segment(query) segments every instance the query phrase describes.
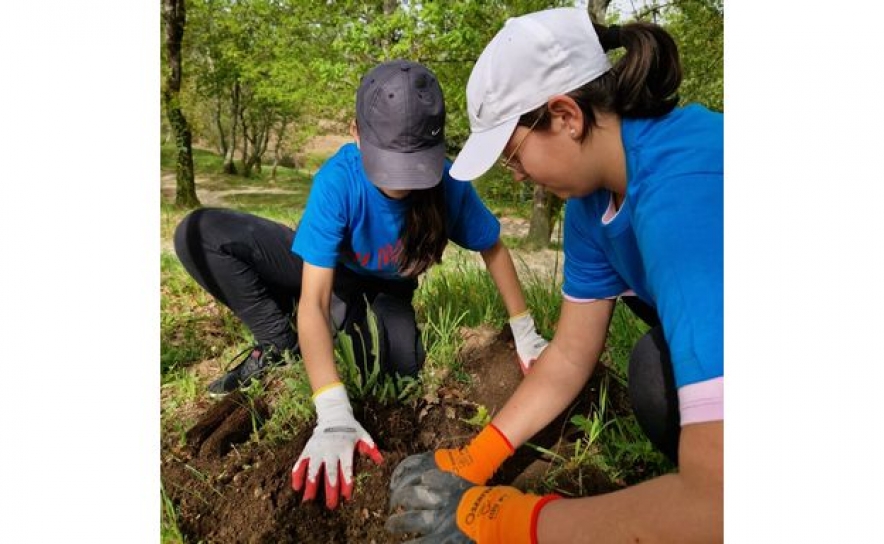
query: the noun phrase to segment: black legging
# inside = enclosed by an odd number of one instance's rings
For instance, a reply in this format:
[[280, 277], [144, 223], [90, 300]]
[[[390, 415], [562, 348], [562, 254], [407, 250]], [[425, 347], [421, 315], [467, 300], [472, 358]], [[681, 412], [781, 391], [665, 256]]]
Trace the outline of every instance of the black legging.
[[[229, 308], [250, 330], [259, 344], [271, 344], [280, 350], [298, 351], [298, 341], [292, 326], [292, 316], [300, 296], [303, 260], [290, 251], [295, 231], [284, 225], [252, 215], [227, 209], [203, 208], [189, 213], [177, 227], [174, 236], [175, 251], [186, 270], [206, 291]], [[368, 353], [372, 348], [366, 314], [366, 301], [377, 318], [380, 343], [378, 350], [383, 372], [413, 377], [422, 367], [425, 357], [411, 301], [418, 282], [414, 280], [385, 280], [360, 275], [339, 264], [335, 271], [331, 308], [332, 320], [337, 330], [344, 330], [352, 337], [359, 332], [365, 333], [352, 341], [359, 365], [370, 363]]]
[[670, 355], [656, 311], [634, 295], [620, 298], [633, 312], [650, 326], [651, 330], [637, 341], [631, 353], [628, 371], [628, 386], [631, 403], [639, 425], [655, 447], [665, 454], [673, 463], [678, 464], [678, 445], [681, 431], [679, 405]]

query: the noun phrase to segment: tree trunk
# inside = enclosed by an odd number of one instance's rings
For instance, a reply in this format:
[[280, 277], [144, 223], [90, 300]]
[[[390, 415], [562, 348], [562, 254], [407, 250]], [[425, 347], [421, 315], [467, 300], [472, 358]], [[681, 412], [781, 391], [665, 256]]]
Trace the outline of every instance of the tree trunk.
[[549, 196], [554, 196], [549, 194], [539, 185], [534, 185], [533, 203], [529, 231], [524, 242], [529, 249], [538, 249], [547, 247], [549, 243], [551, 234]]
[[213, 119], [218, 135], [218, 152], [221, 157], [226, 157], [228, 148], [227, 139], [222, 120], [221, 110], [222, 104], [220, 99], [215, 99], [215, 107], [213, 111]]
[[555, 228], [562, 208], [564, 204], [563, 200], [550, 193], [547, 193], [549, 200], [547, 201], [550, 209], [549, 212], [549, 226], [550, 238], [555, 231]]
[[251, 139], [249, 133], [249, 127], [246, 122], [243, 108], [240, 111], [240, 118], [239, 122], [242, 132], [243, 137], [242, 140], [241, 161], [243, 169], [242, 174], [246, 178], [251, 177], [251, 168], [249, 154], [249, 146]]
[[163, 101], [167, 117], [174, 132], [178, 154], [176, 169], [176, 205], [187, 207], [196, 207], [200, 205], [195, 189], [191, 131], [180, 106], [180, 94], [182, 71], [181, 45], [186, 23], [185, 0], [163, 0], [163, 20], [165, 24], [165, 38], [169, 69], [163, 89]]
[[277, 170], [280, 160], [280, 153], [282, 146], [282, 144], [289, 121], [285, 116], [282, 116], [275, 136], [274, 157], [273, 163], [270, 175], [270, 179], [271, 183], [275, 182]]
[[234, 160], [234, 155], [237, 145], [237, 132], [240, 114], [240, 88], [239, 83], [237, 80], [233, 86], [231, 94], [231, 124], [229, 144], [224, 160], [222, 171], [228, 174], [237, 174], [237, 170]]
[[611, 0], [588, 0], [588, 10], [591, 20], [596, 23], [604, 25], [605, 23], [607, 9], [611, 2]]

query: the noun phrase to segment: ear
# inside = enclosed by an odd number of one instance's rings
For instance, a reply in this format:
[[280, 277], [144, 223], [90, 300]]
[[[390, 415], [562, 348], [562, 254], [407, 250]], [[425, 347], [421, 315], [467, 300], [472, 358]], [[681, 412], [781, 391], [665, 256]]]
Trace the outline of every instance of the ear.
[[350, 122], [349, 131], [351, 137], [353, 137], [355, 142], [358, 148], [360, 142], [357, 124], [355, 119]]
[[570, 97], [566, 95], [555, 95], [549, 99], [547, 106], [553, 120], [551, 130], [562, 130], [571, 137], [576, 139], [582, 137], [583, 125], [583, 113], [578, 104]]

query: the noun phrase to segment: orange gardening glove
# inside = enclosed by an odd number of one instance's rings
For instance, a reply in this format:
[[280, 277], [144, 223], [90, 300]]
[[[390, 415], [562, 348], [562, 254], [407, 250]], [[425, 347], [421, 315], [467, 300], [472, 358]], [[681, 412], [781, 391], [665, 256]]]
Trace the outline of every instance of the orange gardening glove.
[[484, 485], [505, 460], [514, 453], [514, 449], [507, 438], [493, 424], [489, 424], [466, 446], [456, 449], [443, 449], [435, 451], [434, 458], [437, 467], [441, 470], [450, 472], [476, 485]]
[[457, 531], [454, 513], [463, 492], [474, 485], [486, 483], [497, 469], [514, 451], [508, 439], [494, 425], [489, 425], [466, 446], [458, 449], [446, 449], [409, 456], [398, 465], [391, 476], [390, 489], [390, 509], [393, 514], [387, 524], [387, 530], [393, 533], [418, 533], [425, 534]]
[[422, 475], [419, 482], [409, 488], [404, 489], [393, 501], [394, 513], [388, 519], [385, 526], [388, 532], [395, 534], [419, 534], [420, 538], [408, 542], [408, 544], [427, 543], [466, 544], [471, 541], [480, 544], [536, 544], [538, 519], [541, 510], [547, 503], [561, 497], [555, 495], [539, 496], [523, 493], [512, 487], [494, 487], [459, 485], [463, 480], [441, 470], [430, 470]]
[[492, 487], [477, 486], [469, 489], [463, 494], [456, 511], [457, 528], [465, 535], [478, 544], [537, 544], [537, 522], [541, 509], [548, 503], [561, 497], [557, 495], [540, 496], [523, 493], [516, 488], [504, 486]]
[[464, 485], [482, 485], [486, 483], [501, 464], [515, 451], [507, 438], [494, 425], [489, 424], [467, 446], [456, 449], [445, 449], [412, 455], [401, 461], [392, 474], [390, 486], [391, 497], [401, 490], [416, 485], [422, 475], [432, 470], [440, 470], [455, 476], [461, 480]]

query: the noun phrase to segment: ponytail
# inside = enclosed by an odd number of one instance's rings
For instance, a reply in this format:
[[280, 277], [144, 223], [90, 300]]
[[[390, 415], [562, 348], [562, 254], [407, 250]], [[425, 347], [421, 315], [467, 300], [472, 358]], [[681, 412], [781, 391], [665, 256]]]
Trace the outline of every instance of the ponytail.
[[444, 181], [429, 189], [411, 191], [411, 207], [407, 213], [401, 236], [402, 244], [398, 257], [399, 272], [402, 276], [415, 278], [434, 264], [441, 262], [443, 252], [448, 242], [446, 222], [446, 209], [444, 187]]
[[[620, 26], [614, 25], [607, 27], [593, 23], [603, 49], [607, 51], [623, 47], [627, 50], [611, 70], [594, 80], [566, 94], [577, 102], [584, 114], [584, 139], [596, 123], [594, 111], [615, 113], [624, 118], [648, 118], [666, 115], [674, 109], [679, 100], [678, 89], [682, 80], [682, 70], [676, 43], [669, 33], [657, 25], [641, 21]], [[543, 105], [538, 109], [527, 113], [520, 118], [519, 125], [529, 126], [547, 106]], [[548, 117], [540, 123], [540, 129], [548, 125]]]
[[671, 35], [658, 25], [648, 23], [638, 22], [625, 25], [619, 31], [620, 40], [627, 53], [617, 62], [612, 71], [616, 79], [616, 112], [623, 117], [657, 117], [669, 113], [677, 104], [679, 98], [677, 92], [682, 80], [682, 70], [676, 44]]

